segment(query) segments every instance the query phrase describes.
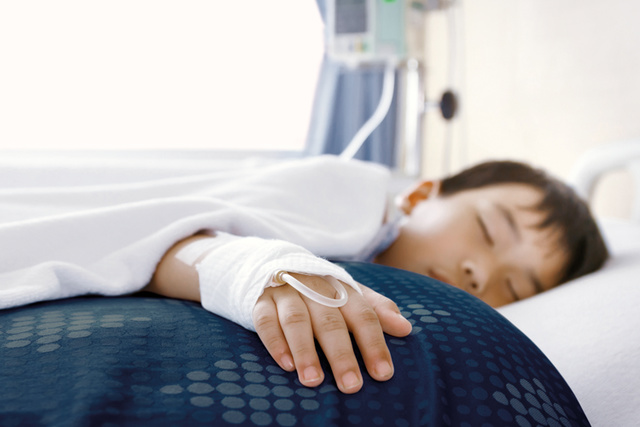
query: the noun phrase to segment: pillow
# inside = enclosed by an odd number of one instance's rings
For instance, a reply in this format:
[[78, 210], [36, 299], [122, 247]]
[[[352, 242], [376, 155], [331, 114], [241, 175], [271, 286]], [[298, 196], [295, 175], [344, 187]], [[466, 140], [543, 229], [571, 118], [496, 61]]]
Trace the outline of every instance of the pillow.
[[143, 295], [115, 298], [88, 297], [44, 303], [0, 312], [0, 424], [4, 426], [47, 424], [101, 425], [105, 426], [150, 424], [155, 425], [313, 425], [412, 426], [416, 425], [495, 426], [511, 425], [582, 426], [590, 425], [572, 391], [543, 353], [523, 334], [493, 309], [463, 291], [422, 276], [378, 265], [351, 263], [343, 264], [356, 279], [396, 300], [415, 327], [409, 338], [386, 337], [397, 370], [390, 382], [378, 383], [366, 375], [363, 389], [355, 395], [343, 395], [336, 387], [325, 359], [321, 360], [327, 376], [323, 384], [312, 389], [301, 386], [295, 373], [285, 373], [274, 363], [255, 334], [203, 310], [198, 304]]
[[612, 256], [603, 269], [531, 298], [501, 308], [498, 310], [533, 340], [551, 360], [572, 388], [585, 410], [588, 417], [594, 425], [636, 427], [639, 421], [640, 395], [640, 325], [638, 311], [640, 304], [640, 288], [638, 282], [640, 275], [640, 225], [621, 220], [601, 220], [601, 227]]

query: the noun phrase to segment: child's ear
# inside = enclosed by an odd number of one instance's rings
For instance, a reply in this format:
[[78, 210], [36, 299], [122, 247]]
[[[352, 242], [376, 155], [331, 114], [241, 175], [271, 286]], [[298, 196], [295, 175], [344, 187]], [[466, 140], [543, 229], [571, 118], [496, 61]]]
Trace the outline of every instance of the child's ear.
[[414, 185], [398, 196], [397, 201], [398, 207], [407, 215], [411, 213], [412, 211], [419, 203], [432, 197], [436, 197], [439, 193], [440, 189], [440, 180], [432, 181], [424, 180], [426, 181], [421, 181]]

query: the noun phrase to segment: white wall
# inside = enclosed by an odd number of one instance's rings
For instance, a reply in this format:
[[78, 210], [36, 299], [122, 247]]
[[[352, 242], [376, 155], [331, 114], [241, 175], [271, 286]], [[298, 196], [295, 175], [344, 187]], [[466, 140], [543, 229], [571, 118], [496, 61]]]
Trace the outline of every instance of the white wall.
[[[510, 158], [524, 160], [542, 167], [564, 179], [579, 155], [591, 147], [622, 139], [640, 138], [640, 25], [640, 2], [633, 0], [598, 1], [594, 0], [466, 0], [454, 13], [457, 42], [455, 88], [461, 92], [461, 116], [452, 127], [452, 171], [466, 164], [492, 158]], [[436, 13], [428, 18], [427, 87], [431, 98], [438, 96], [447, 84], [447, 13]], [[626, 216], [629, 211], [630, 179], [621, 173], [606, 179], [596, 190], [595, 212], [607, 216]], [[442, 174], [443, 141], [446, 135], [442, 120], [433, 112], [426, 119], [426, 175]]]
[[0, 1], [0, 149], [186, 149], [265, 149], [300, 150], [304, 147], [317, 77], [323, 54], [323, 24], [315, 2], [298, 0], [225, 2], [205, 0], [111, 0], [102, 2], [81, 0]]

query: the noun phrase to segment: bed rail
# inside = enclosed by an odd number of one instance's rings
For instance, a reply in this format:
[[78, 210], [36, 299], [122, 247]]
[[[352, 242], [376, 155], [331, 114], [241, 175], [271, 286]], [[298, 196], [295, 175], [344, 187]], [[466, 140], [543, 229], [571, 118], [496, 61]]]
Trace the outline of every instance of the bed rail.
[[632, 175], [634, 191], [631, 213], [631, 220], [640, 224], [640, 139], [636, 139], [605, 144], [591, 149], [578, 159], [572, 170], [568, 180], [580, 196], [591, 202], [595, 187], [604, 174], [618, 170], [626, 170]]

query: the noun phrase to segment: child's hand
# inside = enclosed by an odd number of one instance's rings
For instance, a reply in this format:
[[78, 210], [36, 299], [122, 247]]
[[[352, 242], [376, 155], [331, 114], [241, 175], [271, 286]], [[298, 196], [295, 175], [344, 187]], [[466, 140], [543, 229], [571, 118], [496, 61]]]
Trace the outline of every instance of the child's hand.
[[[288, 284], [277, 287], [269, 287], [259, 299], [253, 311], [253, 319], [258, 335], [275, 361], [286, 371], [297, 370], [300, 383], [311, 387], [319, 385], [324, 378], [316, 350], [314, 338], [318, 341], [329, 362], [339, 389], [345, 393], [355, 393], [361, 389], [362, 377], [351, 343], [349, 331], [353, 334], [363, 357], [368, 373], [377, 381], [389, 380], [393, 374], [392, 360], [384, 339], [383, 332], [399, 337], [409, 335], [412, 326], [401, 314], [393, 301], [361, 285], [363, 297], [349, 286], [345, 286], [349, 295], [348, 303], [340, 308], [330, 308], [317, 303], [300, 294]], [[312, 289], [334, 298], [335, 290], [320, 277], [292, 274], [299, 280]]]

